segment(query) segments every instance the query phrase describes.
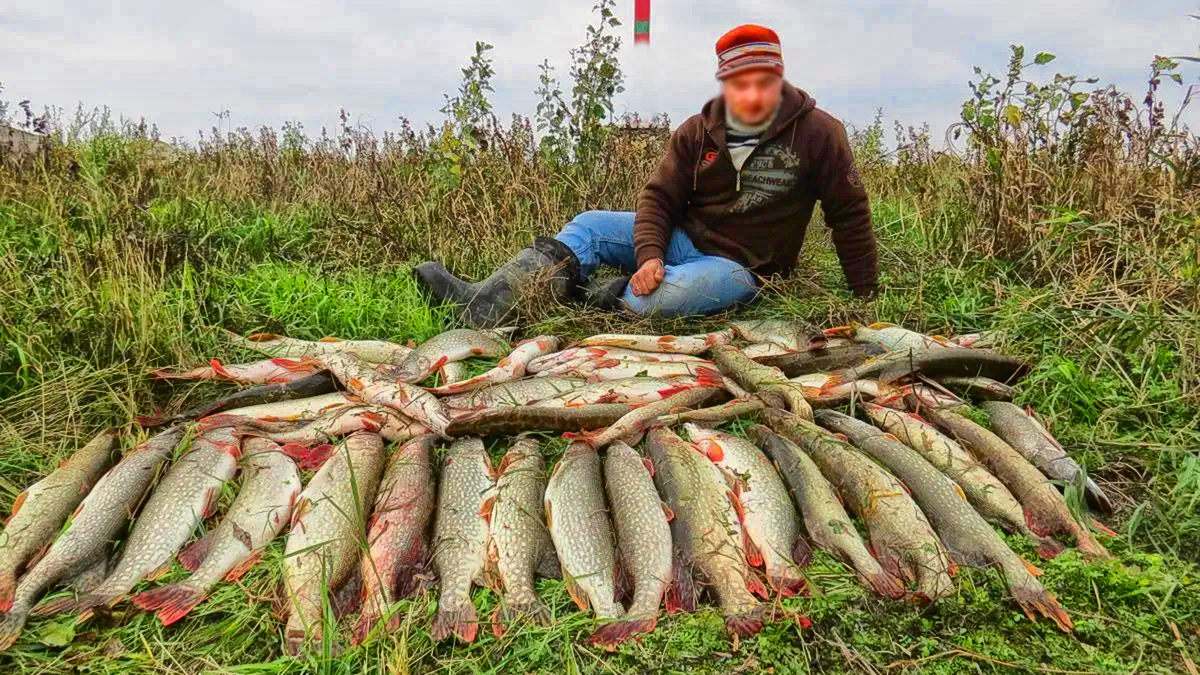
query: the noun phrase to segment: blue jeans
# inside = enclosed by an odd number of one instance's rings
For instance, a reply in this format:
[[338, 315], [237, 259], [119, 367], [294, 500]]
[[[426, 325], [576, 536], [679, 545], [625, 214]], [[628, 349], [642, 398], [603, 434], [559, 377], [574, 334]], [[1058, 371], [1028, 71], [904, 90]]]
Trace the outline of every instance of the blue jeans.
[[[720, 311], [754, 298], [758, 290], [754, 275], [739, 263], [723, 257], [707, 255], [699, 251], [681, 228], [674, 228], [665, 255], [665, 276], [659, 287], [648, 296], [636, 296], [628, 286], [622, 297], [623, 304], [636, 314], [666, 317], [708, 314]], [[615, 267], [628, 274], [633, 274], [637, 268], [633, 236], [635, 214], [631, 212], [589, 211], [579, 215], [562, 229], [555, 238], [569, 247], [578, 257], [584, 281], [591, 276], [600, 264]]]

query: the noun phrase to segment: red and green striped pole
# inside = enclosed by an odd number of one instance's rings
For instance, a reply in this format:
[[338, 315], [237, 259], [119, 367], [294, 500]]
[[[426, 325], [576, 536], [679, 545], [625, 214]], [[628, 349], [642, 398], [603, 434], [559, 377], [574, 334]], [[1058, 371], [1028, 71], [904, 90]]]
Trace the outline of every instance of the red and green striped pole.
[[634, 44], [649, 44], [650, 40], [650, 0], [635, 0], [634, 15]]

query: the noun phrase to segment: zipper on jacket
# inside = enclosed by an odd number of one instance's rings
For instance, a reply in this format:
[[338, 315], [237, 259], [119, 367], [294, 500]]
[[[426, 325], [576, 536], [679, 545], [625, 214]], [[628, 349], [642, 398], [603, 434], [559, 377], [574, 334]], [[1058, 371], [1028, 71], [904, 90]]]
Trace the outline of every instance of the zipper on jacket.
[[741, 169], [738, 169], [736, 173], [736, 187], [735, 191], [740, 193], [741, 185]]

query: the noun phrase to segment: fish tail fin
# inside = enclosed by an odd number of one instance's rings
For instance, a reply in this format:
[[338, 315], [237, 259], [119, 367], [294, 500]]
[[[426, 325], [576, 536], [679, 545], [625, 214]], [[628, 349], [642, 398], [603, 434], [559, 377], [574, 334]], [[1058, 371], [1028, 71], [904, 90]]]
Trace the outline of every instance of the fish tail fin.
[[639, 635], [650, 633], [655, 629], [657, 622], [657, 615], [648, 618], [636, 619], [622, 619], [601, 626], [590, 636], [591, 643], [608, 651], [615, 651], [618, 645], [627, 641]]
[[207, 556], [211, 548], [213, 541], [212, 532], [215, 530], [209, 530], [210, 531], [198, 538], [184, 548], [177, 556], [179, 563], [189, 572], [194, 572], [200, 565]]
[[431, 636], [434, 641], [441, 641], [452, 635], [457, 635], [462, 642], [470, 643], [475, 640], [478, 630], [478, 619], [475, 607], [471, 602], [467, 601], [462, 606], [453, 608], [440, 608], [431, 627]]
[[148, 611], [157, 610], [157, 616], [163, 626], [168, 626], [180, 620], [204, 599], [205, 595], [203, 591], [184, 584], [174, 584], [135, 595], [130, 600], [135, 606]]
[[0, 613], [4, 613], [11, 609], [13, 604], [15, 587], [15, 575], [11, 572], [6, 572], [0, 575]]
[[150, 428], [164, 425], [170, 418], [170, 417], [163, 415], [138, 415], [133, 418], [135, 422], [139, 427], [146, 428]]
[[697, 607], [697, 597], [698, 593], [693, 579], [688, 568], [683, 564], [677, 553], [672, 571], [672, 577], [665, 596], [665, 605], [668, 612], [695, 612]]
[[812, 548], [808, 541], [802, 536], [797, 536], [796, 540], [793, 545], [791, 556], [796, 565], [802, 568], [807, 567], [811, 564], [812, 556]]
[[805, 596], [810, 595], [810, 590], [806, 578], [797, 572], [789, 569], [785, 571], [783, 575], [770, 579], [771, 585], [781, 597], [794, 597], [798, 595]]
[[696, 369], [696, 385], [703, 387], [715, 387], [719, 388], [724, 386], [724, 378], [720, 371], [714, 368], [707, 366], [701, 366]]
[[370, 634], [372, 630], [378, 623], [381, 617], [377, 608], [373, 607], [368, 607], [361, 612], [359, 618], [354, 627], [351, 639], [351, 645], [358, 645], [365, 641]]
[[1094, 560], [1110, 560], [1114, 557], [1105, 547], [1096, 540], [1086, 528], [1079, 526], [1074, 533], [1077, 547], [1083, 555], [1085, 559]]
[[1062, 632], [1070, 633], [1073, 629], [1073, 623], [1068, 613], [1059, 602], [1055, 596], [1031, 577], [1024, 581], [1010, 585], [1010, 591], [1013, 597], [1031, 621], [1036, 621], [1039, 615], [1053, 621]]
[[538, 597], [534, 596], [527, 600], [514, 602], [509, 601], [500, 603], [493, 613], [491, 621], [491, 632], [496, 637], [501, 637], [505, 634], [507, 626], [523, 620], [539, 626], [548, 626], [551, 621], [551, 611]]
[[750, 610], [725, 616], [724, 625], [729, 632], [743, 638], [748, 638], [761, 631], [764, 625], [764, 614], [762, 606], [756, 606]]
[[187, 373], [179, 371], [173, 368], [168, 368], [154, 369], [148, 373], [148, 377], [155, 379], [184, 379], [187, 377]]
[[224, 578], [226, 582], [236, 582], [250, 570], [261, 558], [261, 551], [252, 554], [247, 558], [236, 565], [227, 572]]
[[748, 591], [757, 596], [764, 599], [768, 598], [770, 594], [765, 584], [758, 574], [753, 571], [749, 571], [746, 581], [746, 587]]
[[332, 453], [334, 448], [331, 444], [325, 443], [310, 447], [297, 443], [287, 443], [281, 447], [281, 451], [286, 455], [296, 461], [300, 468], [306, 470], [315, 470], [322, 466]]
[[1114, 504], [1094, 480], [1088, 478], [1085, 485], [1085, 495], [1089, 504], [1104, 514], [1112, 514], [1115, 510]]
[[1093, 518], [1089, 522], [1093, 529], [1109, 537], [1115, 537], [1119, 536], [1117, 532], [1105, 525], [1097, 519]]
[[866, 584], [877, 594], [894, 599], [902, 599], [906, 594], [906, 589], [898, 578], [881, 567], [877, 567], [874, 571], [860, 571], [861, 576]]
[[0, 652], [5, 651], [12, 646], [20, 635], [26, 621], [27, 616], [26, 612], [20, 611], [16, 612], [8, 612], [0, 616]]
[[1063, 552], [1064, 548], [1062, 543], [1050, 537], [1035, 537], [1037, 544], [1036, 551], [1039, 557], [1048, 560], [1056, 557]]

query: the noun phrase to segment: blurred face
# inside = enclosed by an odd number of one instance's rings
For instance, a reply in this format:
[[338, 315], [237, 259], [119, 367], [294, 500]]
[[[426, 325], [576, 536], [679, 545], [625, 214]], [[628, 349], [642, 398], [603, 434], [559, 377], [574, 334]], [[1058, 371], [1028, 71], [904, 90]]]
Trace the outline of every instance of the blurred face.
[[762, 123], [775, 111], [781, 99], [783, 78], [773, 72], [762, 70], [756, 71], [752, 70], [734, 75], [722, 81], [722, 94], [727, 108], [736, 119], [747, 125], [754, 125]]

